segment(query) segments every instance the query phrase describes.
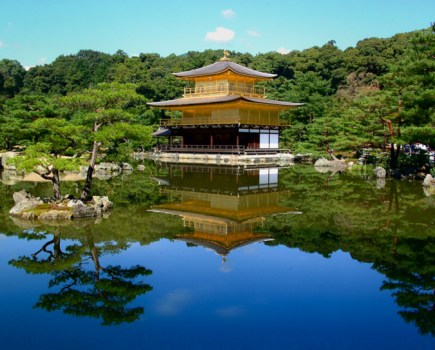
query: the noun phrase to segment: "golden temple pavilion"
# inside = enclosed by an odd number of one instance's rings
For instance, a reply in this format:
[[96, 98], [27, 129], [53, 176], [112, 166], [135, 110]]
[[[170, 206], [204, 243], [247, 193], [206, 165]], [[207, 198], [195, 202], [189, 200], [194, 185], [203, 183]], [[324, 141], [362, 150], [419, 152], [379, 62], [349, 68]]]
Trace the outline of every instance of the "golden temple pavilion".
[[[168, 137], [167, 144], [160, 146], [160, 151], [183, 153], [248, 154], [276, 154], [280, 151], [279, 142], [280, 130], [285, 127], [280, 118], [280, 112], [303, 104], [267, 99], [264, 84], [260, 86], [257, 84], [273, 79], [277, 75], [257, 71], [232, 62], [225, 51], [224, 57], [217, 62], [201, 68], [177, 73], [172, 73], [178, 78], [190, 82], [192, 87], [185, 87], [183, 97], [178, 99], [148, 103], [151, 106], [170, 111], [171, 116], [161, 120], [161, 127], [153, 135], [157, 137]], [[181, 111], [181, 117], [176, 113], [172, 111]]]

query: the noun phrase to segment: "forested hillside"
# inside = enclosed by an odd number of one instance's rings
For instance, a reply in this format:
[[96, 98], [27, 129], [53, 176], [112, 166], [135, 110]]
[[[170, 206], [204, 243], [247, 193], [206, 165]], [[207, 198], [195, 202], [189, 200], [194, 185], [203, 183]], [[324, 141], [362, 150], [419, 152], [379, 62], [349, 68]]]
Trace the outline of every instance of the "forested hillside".
[[[304, 102], [305, 106], [282, 116], [293, 125], [282, 133], [282, 145], [296, 152], [326, 153], [329, 148], [337, 153], [352, 154], [363, 147], [386, 149], [387, 145], [419, 142], [435, 147], [435, 38], [433, 28], [415, 32], [399, 34], [387, 39], [371, 38], [360, 41], [356, 46], [341, 51], [332, 40], [321, 46], [283, 54], [272, 52], [253, 55], [246, 53], [230, 52], [233, 61], [257, 70], [279, 74], [278, 78], [267, 84], [268, 97], [287, 101]], [[136, 57], [130, 57], [120, 49], [114, 55], [88, 50], [83, 50], [74, 55], [60, 56], [50, 64], [33, 67], [26, 71], [19, 62], [6, 59], [0, 60], [0, 149], [9, 150], [17, 146], [44, 144], [44, 151], [60, 154], [74, 154], [89, 151], [96, 136], [83, 130], [91, 130], [98, 115], [108, 113], [118, 124], [113, 136], [107, 131], [100, 137], [116, 155], [120, 149], [124, 155], [132, 148], [148, 149], [152, 146], [151, 131], [157, 127], [162, 112], [148, 108], [145, 102], [170, 99], [181, 97], [185, 82], [175, 79], [171, 73], [197, 68], [215, 62], [222, 57], [222, 50], [208, 50], [164, 57], [154, 53], [143, 53]], [[126, 125], [139, 125], [143, 135], [139, 135]], [[103, 133], [111, 123], [107, 123], [98, 132]]]

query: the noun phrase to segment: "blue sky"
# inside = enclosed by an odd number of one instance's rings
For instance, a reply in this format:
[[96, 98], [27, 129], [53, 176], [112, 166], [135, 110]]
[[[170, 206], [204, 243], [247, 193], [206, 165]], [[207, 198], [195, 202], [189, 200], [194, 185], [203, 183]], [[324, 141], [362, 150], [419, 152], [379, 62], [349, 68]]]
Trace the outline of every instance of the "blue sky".
[[0, 0], [0, 58], [16, 59], [25, 67], [52, 62], [57, 56], [77, 53], [81, 49], [91, 49], [108, 53], [113, 53], [120, 49], [131, 55], [154, 52], [164, 56], [208, 49], [226, 49], [255, 54], [276, 51], [302, 50], [334, 39], [341, 50], [354, 45], [360, 40], [370, 37], [388, 37], [400, 32], [406, 32], [429, 27], [435, 19], [435, 0], [236, 0], [232, 1], [162, 0]]

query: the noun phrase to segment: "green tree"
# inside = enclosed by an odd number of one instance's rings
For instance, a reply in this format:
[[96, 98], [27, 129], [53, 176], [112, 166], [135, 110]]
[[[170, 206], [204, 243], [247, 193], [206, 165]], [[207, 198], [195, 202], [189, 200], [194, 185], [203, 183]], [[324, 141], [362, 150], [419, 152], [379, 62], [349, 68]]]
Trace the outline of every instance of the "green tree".
[[0, 62], [0, 95], [5, 95], [9, 97], [12, 97], [20, 91], [23, 86], [23, 81], [26, 74], [25, 70], [19, 62], [15, 60], [3, 59]]
[[40, 118], [48, 118], [59, 117], [62, 112], [52, 99], [46, 96], [36, 95], [28, 95], [18, 94], [15, 97], [5, 100], [0, 107], [0, 147], [10, 150], [15, 146], [24, 146], [38, 142], [38, 137], [30, 127], [32, 122]]
[[112, 66], [119, 61], [121, 56], [118, 52], [112, 56], [108, 54], [91, 50], [80, 50], [77, 54], [64, 56], [62, 55], [58, 57], [50, 64], [32, 67], [28, 72], [24, 80], [24, 90], [28, 92], [37, 94], [44, 93], [65, 95], [69, 92], [82, 90], [105, 81]]
[[99, 152], [100, 147], [106, 147], [106, 154], [119, 154], [122, 149], [124, 154], [136, 144], [131, 141], [136, 141], [141, 144], [143, 148], [148, 148], [152, 141], [152, 129], [139, 123], [134, 114], [134, 107], [143, 102], [143, 97], [136, 93], [136, 86], [132, 84], [106, 83], [100, 84], [95, 88], [82, 91], [84, 92], [71, 94], [62, 99], [62, 103], [70, 110], [72, 122], [83, 127], [86, 134], [91, 135], [88, 140], [91, 152], [86, 181], [81, 197], [82, 201], [88, 197], [91, 191], [92, 177]]
[[75, 170], [80, 161], [77, 157], [67, 158], [64, 156], [69, 152], [76, 152], [83, 149], [82, 135], [84, 128], [80, 126], [73, 125], [61, 118], [38, 118], [29, 125], [30, 132], [39, 140], [25, 149], [22, 156], [10, 159], [19, 169], [23, 169], [27, 171], [32, 171], [38, 174], [43, 178], [52, 182], [54, 199], [58, 199], [61, 197], [60, 178], [60, 172], [67, 170]]
[[420, 142], [435, 144], [435, 59], [432, 54], [435, 50], [435, 32], [431, 29], [418, 32], [411, 38], [410, 45], [403, 58], [397, 64], [393, 66], [390, 73], [385, 75], [382, 80], [384, 87], [383, 91], [386, 95], [392, 110], [390, 113], [394, 115], [396, 127], [396, 136], [409, 143]]

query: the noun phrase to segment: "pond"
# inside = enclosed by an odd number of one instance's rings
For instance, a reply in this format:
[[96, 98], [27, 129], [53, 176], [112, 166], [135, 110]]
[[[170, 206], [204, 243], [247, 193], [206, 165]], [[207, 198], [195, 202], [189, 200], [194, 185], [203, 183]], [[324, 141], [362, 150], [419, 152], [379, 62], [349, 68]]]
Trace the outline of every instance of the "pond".
[[[148, 164], [145, 172], [135, 172], [106, 181], [95, 181], [94, 194], [109, 194], [116, 206], [108, 217], [95, 220], [77, 220], [62, 224], [20, 221], [9, 217], [8, 212], [13, 205], [12, 193], [23, 188], [35, 195], [50, 195], [50, 187], [44, 183], [0, 184], [0, 335], [3, 349], [44, 349], [53, 344], [63, 349], [361, 349], [435, 349], [435, 198], [426, 196], [420, 183], [394, 180], [378, 181], [364, 174], [319, 172], [308, 166], [277, 168]], [[63, 183], [63, 193], [77, 193], [81, 183]]]

